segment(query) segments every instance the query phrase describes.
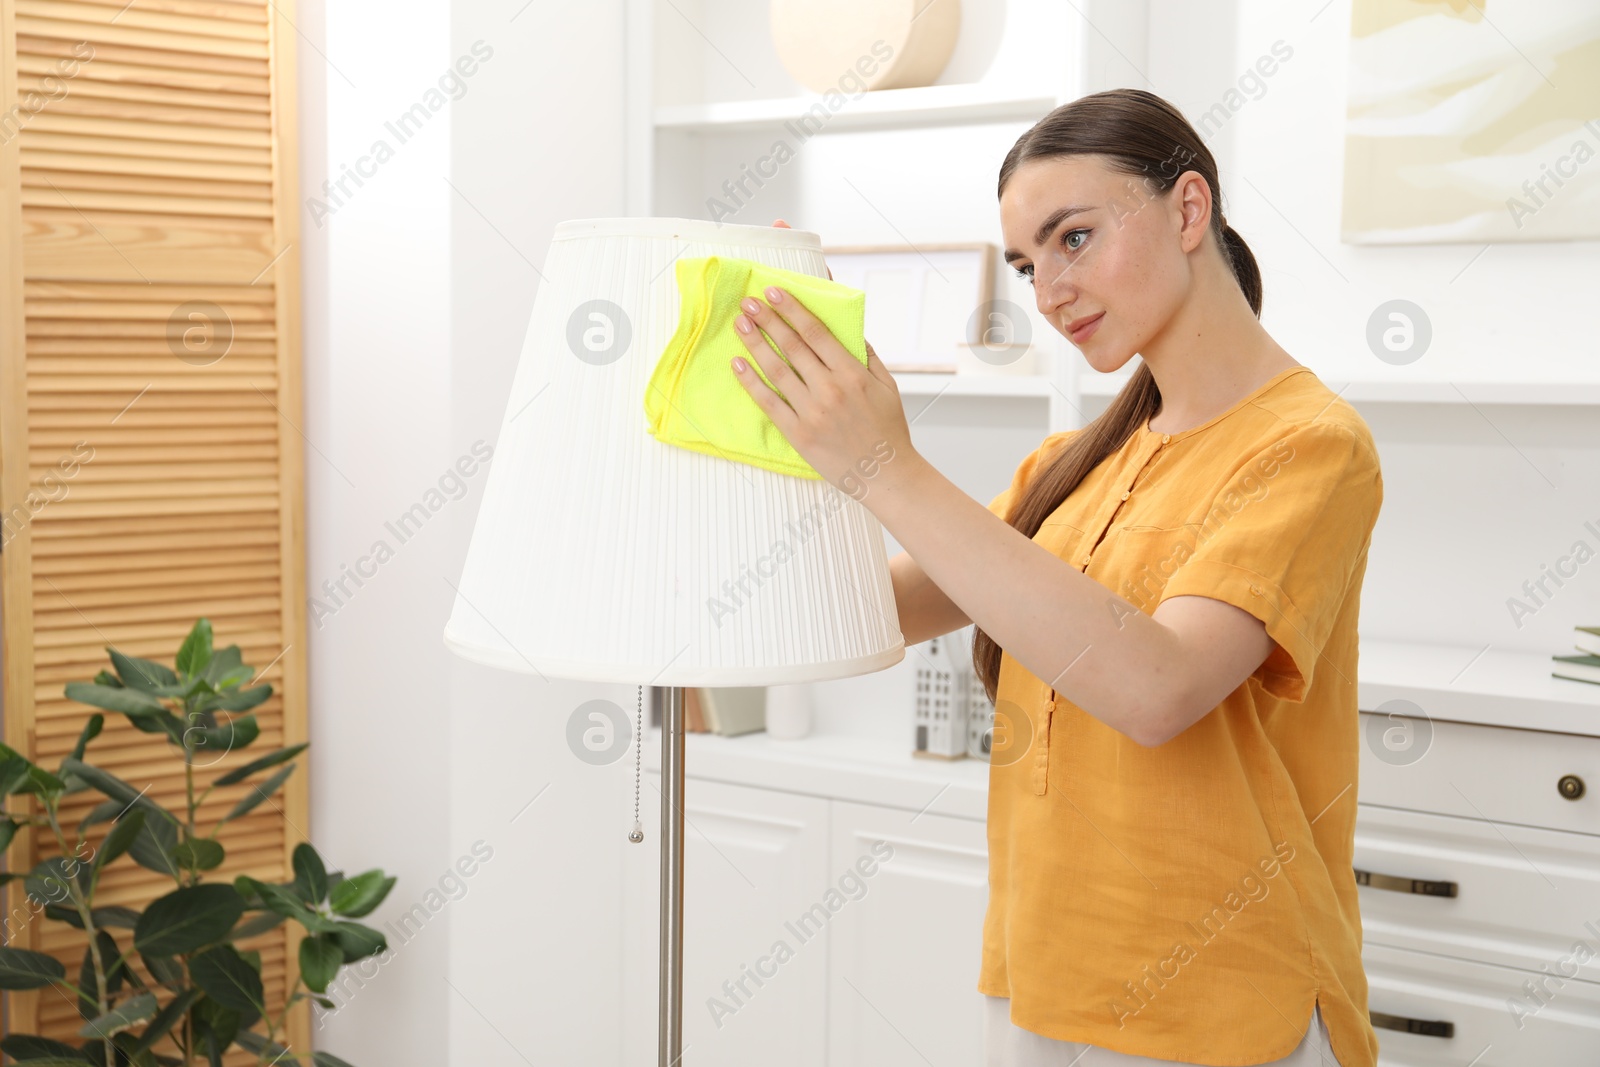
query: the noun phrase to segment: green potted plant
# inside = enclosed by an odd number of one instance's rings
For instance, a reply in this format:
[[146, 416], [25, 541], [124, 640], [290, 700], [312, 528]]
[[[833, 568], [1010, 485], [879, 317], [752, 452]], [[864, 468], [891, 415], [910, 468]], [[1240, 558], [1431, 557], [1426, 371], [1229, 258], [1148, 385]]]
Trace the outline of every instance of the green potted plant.
[[[350, 877], [329, 870], [309, 842], [293, 849], [293, 880], [276, 885], [242, 875], [230, 881], [214, 878], [226, 857], [221, 831], [271, 797], [292, 774], [305, 743], [284, 747], [224, 772], [202, 788], [195, 772], [258, 739], [259, 725], [250, 710], [271, 696], [271, 685], [247, 685], [256, 672], [242, 662], [238, 645], [214, 651], [211, 623], [199, 618], [177, 652], [173, 668], [108, 649], [113, 669], [65, 686], [68, 698], [123, 715], [140, 731], [164, 735], [183, 760], [186, 789], [183, 814], [170, 812], [129, 783], [86, 761], [88, 745], [102, 730], [104, 715], [91, 714], [69, 756], [52, 772], [0, 743], [0, 796], [31, 795], [39, 808], [30, 814], [0, 813], [0, 849], [25, 825], [51, 834], [61, 854], [42, 860], [29, 872], [0, 874], [0, 884], [22, 878], [28, 899], [45, 917], [83, 929], [88, 942], [75, 982], [54, 956], [0, 946], [0, 989], [58, 988], [76, 1001], [84, 1021], [76, 1045], [32, 1035], [12, 1034], [0, 1039], [0, 1052], [29, 1067], [220, 1065], [225, 1052], [237, 1045], [273, 1067], [350, 1067], [332, 1054], [285, 1048], [280, 1039], [292, 1004], [308, 998], [332, 1009], [326, 990], [342, 966], [386, 950], [384, 934], [357, 921], [382, 903], [397, 879], [376, 868]], [[304, 927], [295, 980], [279, 1013], [268, 1013], [258, 951], [240, 951], [235, 944], [270, 930], [287, 920]], [[141, 910], [95, 903], [102, 872], [122, 858], [172, 878], [175, 888]], [[251, 789], [212, 826], [200, 826], [199, 809], [213, 790], [250, 781]], [[106, 797], [69, 830], [60, 818], [64, 799], [90, 789]], [[89, 828], [110, 822], [98, 845], [90, 845]]]

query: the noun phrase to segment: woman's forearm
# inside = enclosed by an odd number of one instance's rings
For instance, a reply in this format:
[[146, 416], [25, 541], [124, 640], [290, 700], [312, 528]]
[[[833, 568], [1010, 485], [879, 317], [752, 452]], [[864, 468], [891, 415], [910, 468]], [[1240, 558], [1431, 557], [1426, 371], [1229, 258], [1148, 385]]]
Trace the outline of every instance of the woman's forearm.
[[[893, 470], [894, 479], [863, 500], [953, 607], [980, 626], [1017, 661], [1067, 699], [1111, 727], [1136, 738], [1154, 737], [1171, 717], [1171, 705], [1184, 698], [1180, 651], [1173, 631], [1028, 538], [957, 487], [915, 453]], [[915, 627], [923, 621], [919, 608], [906, 613]]]

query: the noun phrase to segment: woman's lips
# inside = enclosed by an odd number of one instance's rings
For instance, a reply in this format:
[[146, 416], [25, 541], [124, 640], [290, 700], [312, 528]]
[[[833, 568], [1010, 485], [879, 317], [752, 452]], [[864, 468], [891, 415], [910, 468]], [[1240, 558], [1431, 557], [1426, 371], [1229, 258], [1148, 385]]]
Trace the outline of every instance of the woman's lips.
[[1073, 343], [1080, 345], [1093, 335], [1104, 316], [1104, 311], [1088, 320], [1078, 327], [1070, 331], [1069, 338]]

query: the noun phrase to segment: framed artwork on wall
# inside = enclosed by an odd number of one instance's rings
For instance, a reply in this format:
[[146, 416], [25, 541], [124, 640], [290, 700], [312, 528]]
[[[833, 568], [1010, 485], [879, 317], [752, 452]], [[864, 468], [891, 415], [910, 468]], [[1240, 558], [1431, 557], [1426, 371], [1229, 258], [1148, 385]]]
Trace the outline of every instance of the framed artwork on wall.
[[865, 336], [890, 371], [956, 373], [962, 346], [979, 341], [993, 296], [992, 272], [996, 247], [988, 242], [911, 245], [854, 246], [823, 248], [834, 280], [867, 292]]

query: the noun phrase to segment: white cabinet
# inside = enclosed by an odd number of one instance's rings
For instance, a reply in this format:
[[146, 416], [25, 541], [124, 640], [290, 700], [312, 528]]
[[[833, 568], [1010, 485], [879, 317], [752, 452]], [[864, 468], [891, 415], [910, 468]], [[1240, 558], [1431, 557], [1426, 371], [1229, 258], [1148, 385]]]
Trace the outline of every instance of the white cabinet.
[[[988, 887], [984, 822], [923, 811], [934, 789], [914, 808], [860, 803], [688, 776], [685, 790], [684, 1067], [893, 1067], [961, 1067], [981, 1061], [982, 996], [976, 991]], [[625, 873], [623, 1045], [627, 1064], [656, 1060], [659, 903], [659, 772], [646, 771], [641, 807], [647, 841], [628, 848]]]
[[[805, 918], [829, 886], [828, 801], [813, 797], [689, 778], [685, 786], [684, 958], [684, 1067], [745, 1067], [751, 1063], [782, 1067], [820, 1067], [824, 1062], [828, 952], [826, 934], [809, 936]], [[648, 772], [640, 797], [646, 840], [627, 848], [624, 897], [624, 1063], [641, 1064], [657, 1062], [660, 775]]]
[[987, 853], [983, 822], [834, 800], [832, 805], [831, 870], [847, 871], [862, 858], [891, 853], [863, 883], [861, 898], [843, 908], [830, 927], [829, 1008], [829, 1067], [916, 1067], [979, 1064], [982, 1060], [982, 996], [976, 988], [981, 958], [981, 932], [987, 900]]
[[1378, 1028], [1381, 1067], [1525, 1067], [1590, 1067], [1600, 1059], [1600, 737], [1363, 712], [1363, 748], [1354, 862], [1365, 883], [1360, 891], [1370, 1012]]

